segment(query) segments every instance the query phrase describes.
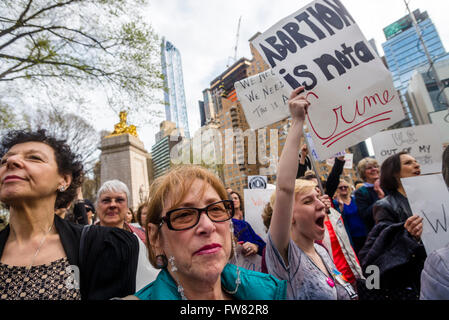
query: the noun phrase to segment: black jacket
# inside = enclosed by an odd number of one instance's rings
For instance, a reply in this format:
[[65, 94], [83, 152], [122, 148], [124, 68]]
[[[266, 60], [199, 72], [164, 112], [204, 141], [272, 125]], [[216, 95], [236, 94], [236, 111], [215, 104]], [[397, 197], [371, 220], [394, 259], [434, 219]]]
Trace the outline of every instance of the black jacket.
[[[359, 253], [359, 260], [364, 271], [370, 264], [379, 267], [380, 275], [380, 288], [388, 290], [393, 297], [393, 291], [400, 292], [403, 296], [405, 292], [409, 292], [409, 296], [415, 299], [419, 298], [420, 280], [420, 275], [423, 268], [426, 257], [426, 253], [423, 245], [421, 241], [417, 241], [404, 227], [404, 223], [412, 214], [410, 207], [406, 198], [398, 192], [394, 192], [381, 200], [377, 201], [373, 208], [373, 213], [376, 224], [369, 234], [364, 246]], [[411, 288], [411, 290], [406, 290], [406, 288]]]
[[[70, 265], [75, 265], [79, 267], [80, 271], [80, 286], [81, 296], [83, 300], [104, 300], [116, 297], [123, 297], [135, 293], [136, 289], [136, 275], [139, 247], [137, 238], [131, 233], [122, 229], [97, 226], [90, 226], [85, 234], [83, 241], [83, 249], [80, 253], [80, 243], [83, 226], [72, 223], [55, 215], [55, 227], [59, 235]], [[4, 247], [9, 235], [10, 230], [9, 225], [0, 232], [0, 257], [2, 256]]]

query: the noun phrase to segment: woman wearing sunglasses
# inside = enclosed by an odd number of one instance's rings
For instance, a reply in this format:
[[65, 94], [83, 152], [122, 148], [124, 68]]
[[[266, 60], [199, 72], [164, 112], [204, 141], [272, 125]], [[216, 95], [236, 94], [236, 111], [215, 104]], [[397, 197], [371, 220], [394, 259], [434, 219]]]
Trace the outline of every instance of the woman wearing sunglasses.
[[135, 298], [147, 300], [198, 299], [203, 300], [245, 299], [264, 300], [284, 299], [286, 295], [286, 282], [278, 280], [272, 276], [240, 268], [227, 263], [234, 253], [235, 243], [233, 237], [233, 227], [231, 219], [234, 215], [233, 202], [228, 197], [226, 190], [219, 179], [205, 168], [190, 165], [177, 167], [153, 182], [150, 192], [151, 199], [148, 203], [148, 213], [146, 229], [149, 261], [157, 268], [162, 269], [157, 279], [136, 293]]
[[357, 254], [363, 246], [365, 242], [367, 234], [366, 229], [364, 223], [359, 214], [358, 208], [353, 195], [352, 194], [352, 188], [348, 182], [344, 179], [340, 179], [336, 194], [336, 198], [333, 200], [334, 206], [341, 214], [344, 222], [354, 250]]

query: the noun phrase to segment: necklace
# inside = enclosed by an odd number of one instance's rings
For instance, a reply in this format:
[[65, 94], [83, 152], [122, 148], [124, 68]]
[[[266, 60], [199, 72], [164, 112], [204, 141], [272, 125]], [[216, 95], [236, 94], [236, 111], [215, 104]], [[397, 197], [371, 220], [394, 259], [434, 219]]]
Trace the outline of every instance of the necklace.
[[[330, 275], [326, 275], [326, 273], [321, 270], [318, 266], [319, 263], [314, 259], [315, 258], [311, 256], [307, 254], [306, 254], [308, 258], [315, 266], [317, 268], [327, 277], [326, 281], [328, 285], [332, 288], [335, 286], [335, 282], [334, 281]], [[326, 267], [324, 263], [324, 261], [322, 261], [322, 262], [326, 269]]]
[[15, 300], [17, 300], [23, 288], [25, 280], [28, 276], [32, 267], [39, 252], [48, 235], [52, 229], [53, 225], [53, 223], [45, 234], [40, 243], [33, 257], [31, 264], [27, 267], [27, 271], [22, 281], [22, 282], [21, 286], [16, 295]]

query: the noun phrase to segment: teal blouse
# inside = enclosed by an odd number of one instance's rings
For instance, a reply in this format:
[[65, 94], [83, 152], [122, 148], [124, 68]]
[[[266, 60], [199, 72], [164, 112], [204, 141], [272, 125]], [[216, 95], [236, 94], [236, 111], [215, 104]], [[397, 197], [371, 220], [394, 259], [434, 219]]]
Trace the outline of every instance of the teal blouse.
[[[233, 297], [238, 300], [286, 300], [286, 290], [287, 284], [285, 280], [279, 280], [271, 275], [240, 268], [240, 277], [241, 283], [237, 291]], [[177, 285], [167, 270], [163, 269], [155, 280], [137, 292], [135, 296], [142, 300], [181, 300], [181, 297], [177, 289]], [[222, 286], [229, 291], [234, 291], [236, 286], [237, 270], [237, 266], [228, 263], [223, 270], [221, 277]]]

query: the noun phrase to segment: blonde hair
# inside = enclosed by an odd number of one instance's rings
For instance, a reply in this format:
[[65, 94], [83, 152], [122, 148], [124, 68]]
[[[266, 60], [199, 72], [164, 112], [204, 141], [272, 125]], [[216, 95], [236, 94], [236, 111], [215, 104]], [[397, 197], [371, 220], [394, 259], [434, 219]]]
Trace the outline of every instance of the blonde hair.
[[351, 193], [354, 189], [353, 185], [345, 179], [341, 178], [340, 177], [339, 184], [343, 182], [346, 183], [349, 189], [349, 193]]
[[365, 172], [367, 166], [373, 164], [378, 165], [378, 164], [377, 160], [369, 157], [367, 157], [361, 160], [360, 160], [357, 166], [357, 170], [360, 177], [363, 181], [366, 181], [366, 177]]
[[[214, 174], [208, 170], [202, 167], [193, 165], [181, 165], [172, 168], [169, 172], [155, 180], [150, 187], [149, 195], [152, 197], [145, 203], [148, 209], [147, 214], [147, 220], [145, 225], [148, 254], [149, 259], [152, 265], [156, 267], [156, 252], [154, 251], [150, 242], [149, 223], [159, 225], [161, 221], [162, 212], [170, 210], [179, 206], [190, 190], [192, 184], [195, 179], [199, 179], [205, 182], [201, 191], [201, 196], [205, 191], [207, 185], [210, 185], [217, 193], [222, 200], [228, 200], [228, 195], [224, 186], [219, 178]], [[165, 207], [165, 202], [170, 196], [173, 200], [169, 207]]]
[[[297, 179], [295, 182], [295, 186], [294, 191], [295, 198], [299, 195], [305, 194], [309, 192], [317, 187], [315, 183], [313, 181], [301, 179]], [[270, 202], [265, 205], [262, 215], [263, 222], [266, 228], [267, 232], [269, 228], [271, 223], [271, 220], [276, 199], [276, 192], [273, 192], [270, 198]]]

